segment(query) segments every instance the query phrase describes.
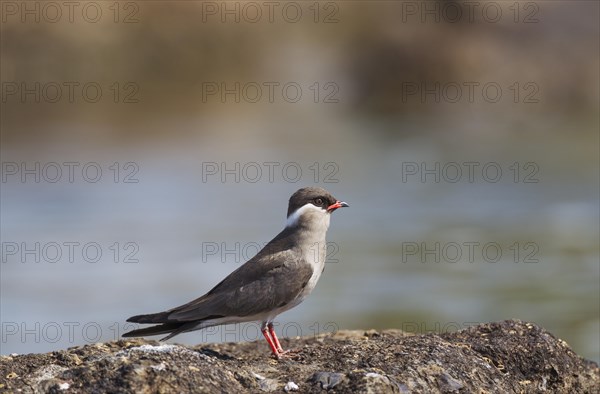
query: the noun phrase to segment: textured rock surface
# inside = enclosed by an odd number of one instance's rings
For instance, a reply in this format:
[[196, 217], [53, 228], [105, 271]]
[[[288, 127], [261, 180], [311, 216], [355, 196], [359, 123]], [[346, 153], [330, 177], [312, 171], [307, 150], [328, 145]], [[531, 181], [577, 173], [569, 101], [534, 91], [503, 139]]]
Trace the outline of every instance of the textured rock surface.
[[165, 393], [178, 392], [291, 392], [379, 393], [383, 392], [398, 393], [422, 392], [465, 393], [598, 393], [600, 386], [600, 373], [597, 364], [581, 358], [572, 351], [566, 343], [534, 324], [517, 321], [505, 321], [478, 325], [455, 333], [419, 335], [409, 335], [398, 330], [370, 331], [345, 331], [313, 337], [284, 340], [284, 347], [300, 349], [295, 359], [276, 360], [270, 357], [267, 345], [263, 342], [241, 343], [203, 344], [193, 348], [136, 339], [82, 346], [44, 354], [2, 356], [0, 360], [0, 392], [102, 393], [107, 392]]

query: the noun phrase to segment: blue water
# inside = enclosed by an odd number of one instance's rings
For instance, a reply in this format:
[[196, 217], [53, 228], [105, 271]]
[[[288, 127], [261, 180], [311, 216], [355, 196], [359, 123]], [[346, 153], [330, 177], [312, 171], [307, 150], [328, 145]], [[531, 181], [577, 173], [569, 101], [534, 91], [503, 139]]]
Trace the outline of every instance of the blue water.
[[[232, 148], [230, 138], [218, 135], [181, 144], [87, 151], [56, 147], [43, 154], [3, 150], [3, 161], [98, 163], [104, 172], [97, 184], [76, 176], [73, 184], [64, 178], [55, 183], [10, 177], [2, 184], [2, 354], [41, 352], [99, 341], [113, 340], [132, 326], [124, 322], [130, 315], [160, 311], [201, 296], [283, 228], [289, 195], [301, 186], [319, 184], [350, 204], [350, 208], [335, 212], [327, 239], [332, 243], [328, 265], [314, 293], [300, 306], [278, 317], [279, 328], [286, 337], [341, 329], [398, 327], [414, 332], [447, 331], [486, 321], [514, 318], [536, 322], [569, 343], [581, 355], [599, 361], [599, 220], [597, 168], [588, 165], [591, 156], [573, 154], [569, 159], [552, 155], [559, 151], [568, 156], [580, 149], [579, 143], [555, 138], [537, 155], [514, 149], [511, 141], [475, 149], [477, 140], [461, 147], [448, 137], [418, 137], [384, 141], [348, 129], [331, 133], [300, 153], [283, 140], [267, 146], [248, 139]], [[496, 183], [477, 175], [473, 182], [464, 177], [454, 184], [440, 174], [440, 181], [406, 174], [408, 164], [424, 162], [430, 166], [469, 162], [496, 163], [505, 173]], [[256, 324], [185, 334], [172, 341], [191, 344], [206, 341], [259, 339]], [[207, 163], [224, 163], [234, 170], [236, 161], [248, 171], [237, 183], [231, 174], [224, 180], [206, 173]], [[255, 163], [278, 162], [278, 169], [288, 164], [290, 178], [277, 171], [271, 181], [264, 172], [255, 184]], [[537, 164], [536, 183], [525, 183], [522, 172], [516, 183], [510, 166], [517, 162], [523, 172], [527, 162]], [[126, 162], [135, 162], [139, 169], [132, 183], [123, 183]], [[301, 167], [303, 174], [297, 182], [290, 182], [292, 169]], [[118, 183], [110, 166], [117, 161], [121, 168]], [[306, 140], [319, 136], [316, 131], [305, 133]]]

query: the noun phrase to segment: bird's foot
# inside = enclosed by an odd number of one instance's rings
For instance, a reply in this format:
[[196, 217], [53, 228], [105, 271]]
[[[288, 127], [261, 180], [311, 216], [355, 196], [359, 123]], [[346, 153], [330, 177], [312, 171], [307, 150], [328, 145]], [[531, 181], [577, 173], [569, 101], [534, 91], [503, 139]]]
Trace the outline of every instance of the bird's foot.
[[284, 350], [280, 348], [280, 349], [277, 350], [277, 353], [274, 353], [273, 356], [274, 357], [279, 360], [280, 359], [292, 359], [299, 358], [302, 351], [302, 349], [292, 349]]

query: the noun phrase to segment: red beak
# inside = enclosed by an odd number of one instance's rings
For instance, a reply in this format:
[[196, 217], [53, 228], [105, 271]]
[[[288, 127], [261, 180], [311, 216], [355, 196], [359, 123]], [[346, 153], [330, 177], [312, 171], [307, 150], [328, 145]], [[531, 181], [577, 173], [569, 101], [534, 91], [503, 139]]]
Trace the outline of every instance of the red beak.
[[332, 212], [339, 208], [345, 207], [349, 207], [349, 206], [346, 202], [336, 201], [335, 203], [327, 207], [327, 211], [330, 212]]

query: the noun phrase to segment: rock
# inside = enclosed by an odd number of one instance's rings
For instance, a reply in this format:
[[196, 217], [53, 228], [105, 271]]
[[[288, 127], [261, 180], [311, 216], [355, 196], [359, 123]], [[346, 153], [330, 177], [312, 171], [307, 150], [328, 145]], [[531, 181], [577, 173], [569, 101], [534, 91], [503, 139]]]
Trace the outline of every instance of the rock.
[[276, 360], [270, 357], [268, 346], [262, 341], [247, 343], [202, 344], [195, 347], [165, 344], [141, 339], [127, 340], [82, 346], [44, 354], [13, 355], [0, 357], [0, 392], [37, 393], [41, 392], [68, 393], [111, 392], [161, 393], [182, 392], [287, 392], [312, 393], [328, 391], [338, 393], [419, 393], [468, 393], [472, 392], [535, 393], [545, 391], [555, 393], [597, 393], [600, 386], [600, 371], [596, 363], [583, 359], [573, 352], [566, 343], [534, 324], [511, 320], [477, 325], [454, 333], [418, 335], [410, 335], [397, 330], [348, 331], [283, 341], [284, 347], [301, 349], [295, 358]]
[[341, 373], [329, 372], [316, 372], [310, 379], [310, 381], [319, 385], [323, 389], [328, 390], [333, 388], [343, 381], [345, 375]]

